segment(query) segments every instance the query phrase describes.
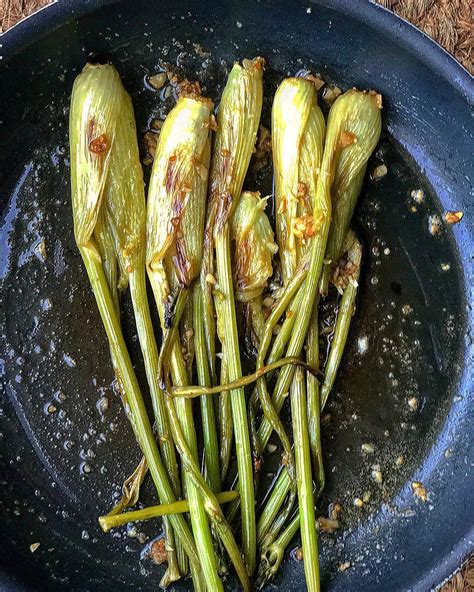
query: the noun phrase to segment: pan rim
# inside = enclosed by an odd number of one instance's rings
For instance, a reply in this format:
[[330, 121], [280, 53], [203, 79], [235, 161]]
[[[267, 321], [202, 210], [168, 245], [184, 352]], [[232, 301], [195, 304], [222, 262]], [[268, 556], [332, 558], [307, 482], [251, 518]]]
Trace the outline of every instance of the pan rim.
[[[358, 22], [363, 21], [381, 32], [396, 44], [401, 46], [407, 51], [416, 55], [421, 62], [444, 78], [452, 88], [470, 104], [474, 103], [474, 88], [472, 84], [473, 78], [448, 52], [410, 23], [402, 19], [371, 0], [367, 3], [363, 0], [316, 0], [310, 3], [327, 7], [336, 12], [341, 12]], [[93, 0], [85, 4], [79, 0], [63, 0], [49, 5], [11, 29], [2, 36], [0, 48], [3, 64], [40, 38], [72, 20], [93, 12], [104, 6], [112, 4], [117, 0]], [[472, 539], [474, 529], [471, 529], [467, 536], [451, 551], [450, 555], [431, 572], [422, 574], [412, 589], [425, 590], [432, 586], [434, 581], [440, 583], [448, 571], [452, 573], [461, 558], [469, 552], [469, 535]], [[465, 267], [463, 281], [466, 296], [469, 300], [468, 282], [469, 278], [469, 269]], [[467, 385], [470, 377], [466, 365], [460, 379], [460, 385]], [[468, 313], [467, 326], [472, 327], [473, 316]]]

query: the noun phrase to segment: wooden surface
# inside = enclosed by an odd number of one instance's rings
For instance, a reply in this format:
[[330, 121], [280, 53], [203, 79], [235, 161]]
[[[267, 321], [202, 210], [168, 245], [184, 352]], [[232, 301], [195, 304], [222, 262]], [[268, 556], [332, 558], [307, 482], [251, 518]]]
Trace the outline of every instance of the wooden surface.
[[[380, 4], [392, 10], [424, 31], [458, 59], [469, 72], [474, 73], [474, 6], [471, 0], [375, 0]], [[0, 32], [5, 31], [19, 20], [31, 14], [40, 8], [50, 3], [50, 0], [0, 0]], [[474, 592], [474, 555], [461, 568], [441, 589], [440, 592]]]

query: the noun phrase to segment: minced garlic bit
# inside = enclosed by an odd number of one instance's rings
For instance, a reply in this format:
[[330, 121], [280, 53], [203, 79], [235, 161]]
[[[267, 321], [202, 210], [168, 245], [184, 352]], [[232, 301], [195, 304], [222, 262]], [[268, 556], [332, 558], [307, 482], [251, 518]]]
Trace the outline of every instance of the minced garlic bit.
[[395, 465], [398, 467], [400, 467], [402, 466], [404, 462], [404, 458], [403, 455], [399, 455], [396, 459], [395, 461]]
[[405, 317], [406, 316], [410, 315], [413, 311], [413, 309], [410, 304], [404, 304], [402, 307], [402, 313]]
[[323, 94], [323, 99], [326, 103], [331, 104], [336, 100], [338, 96], [342, 94], [342, 90], [339, 87], [335, 86], [327, 86]]
[[439, 234], [441, 230], [442, 226], [442, 222], [439, 216], [437, 215], [431, 215], [428, 220], [428, 222], [429, 232], [433, 235]]
[[268, 296], [262, 300], [262, 305], [267, 308], [271, 308], [273, 305], [275, 301], [273, 297]]
[[330, 520], [337, 520], [339, 516], [342, 512], [342, 506], [338, 503], [337, 502], [333, 504], [330, 504], [329, 509]]
[[444, 273], [445, 272], [449, 271], [451, 267], [449, 263], [441, 263], [441, 269]]
[[372, 468], [372, 472], [371, 474], [373, 479], [376, 483], [381, 484], [383, 480], [382, 471], [381, 473], [380, 466], [378, 465], [373, 465]]
[[371, 178], [372, 180], [376, 180], [381, 178], [385, 176], [388, 172], [388, 170], [385, 164], [381, 164], [374, 168], [371, 174]]
[[144, 134], [143, 140], [144, 146], [147, 154], [143, 160], [145, 164], [151, 164], [154, 160], [159, 136], [156, 132], [148, 131]]
[[420, 204], [424, 201], [425, 195], [422, 189], [415, 189], [417, 190], [412, 190], [410, 194], [412, 198], [416, 203]]
[[456, 224], [460, 222], [463, 217], [464, 213], [461, 211], [447, 211], [444, 216], [445, 220], [448, 224]]
[[425, 502], [427, 501], [427, 491], [424, 485], [420, 482], [413, 481], [411, 485], [413, 492], [414, 495], [422, 501]]
[[369, 502], [369, 501], [371, 497], [371, 492], [369, 491], [365, 491], [363, 495], [363, 502], [365, 503]]
[[38, 542], [37, 542], [30, 545], [30, 549], [31, 553], [33, 553], [40, 547], [40, 543]]
[[305, 214], [300, 217], [296, 217], [293, 222], [293, 226], [292, 228], [293, 234], [299, 238], [303, 241], [308, 238], [313, 237], [319, 230], [321, 226], [324, 221], [324, 215], [320, 215], [316, 221], [312, 214]]
[[369, 454], [373, 454], [375, 450], [375, 448], [373, 444], [371, 443], [363, 443], [361, 447], [362, 451], [365, 453]]
[[411, 397], [408, 401], [408, 405], [411, 411], [417, 411], [417, 410], [419, 406], [419, 402], [417, 398], [415, 397]]
[[165, 538], [160, 538], [160, 539], [152, 543], [149, 551], [149, 555], [153, 562], [158, 565], [162, 564], [168, 560], [168, 553], [166, 549], [165, 542]]
[[298, 547], [294, 552], [294, 556], [297, 561], [302, 561], [303, 559], [303, 551], [301, 547]]
[[325, 85], [325, 81], [319, 76], [315, 76], [311, 74], [306, 74], [305, 78], [313, 83], [317, 91], [318, 91]]
[[212, 285], [216, 285], [217, 283], [217, 281], [215, 277], [210, 273], [209, 272], [206, 276], [206, 282]]
[[36, 255], [41, 262], [42, 262], [46, 261], [47, 255], [46, 249], [46, 245], [44, 239], [42, 239], [36, 246], [34, 249]]
[[330, 519], [323, 517], [317, 517], [317, 528], [323, 532], [332, 533], [339, 528], [340, 525], [338, 520], [334, 519]]
[[168, 82], [168, 76], [166, 72], [161, 72], [159, 73], [154, 75], [149, 78], [148, 81], [149, 83], [154, 89], [159, 90]]
[[361, 508], [364, 504], [363, 500], [360, 498], [355, 498], [353, 502], [354, 506], [358, 508]]
[[351, 562], [347, 561], [342, 563], [339, 565], [339, 571], [345, 571], [351, 567]]
[[277, 324], [273, 327], [272, 332], [273, 335], [278, 335], [281, 329], [281, 325]]

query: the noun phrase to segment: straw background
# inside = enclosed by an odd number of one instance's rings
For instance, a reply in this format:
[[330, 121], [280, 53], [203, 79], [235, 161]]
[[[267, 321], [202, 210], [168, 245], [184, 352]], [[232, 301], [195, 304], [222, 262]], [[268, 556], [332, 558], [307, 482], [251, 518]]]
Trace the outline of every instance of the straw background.
[[[434, 39], [456, 58], [470, 73], [474, 74], [474, 5], [471, 0], [375, 0], [414, 24]], [[12, 26], [18, 21], [50, 3], [50, 0], [0, 0], [0, 34]], [[471, 556], [455, 575], [442, 587], [440, 592], [474, 592], [474, 556]]]

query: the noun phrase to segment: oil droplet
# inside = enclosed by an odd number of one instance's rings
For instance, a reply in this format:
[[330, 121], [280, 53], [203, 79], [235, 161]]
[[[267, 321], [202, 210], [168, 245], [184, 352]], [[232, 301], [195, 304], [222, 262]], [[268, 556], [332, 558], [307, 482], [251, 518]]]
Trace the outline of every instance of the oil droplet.
[[56, 412], [57, 411], [57, 407], [51, 402], [49, 402], [45, 404], [44, 409], [45, 413], [48, 414], [52, 414]]
[[68, 367], [72, 368], [76, 367], [77, 363], [76, 362], [72, 357], [67, 354], [63, 354], [63, 360], [66, 364]]
[[369, 346], [369, 341], [367, 336], [363, 336], [359, 337], [357, 342], [358, 352], [360, 355], [364, 355], [367, 351]]
[[80, 470], [81, 474], [88, 475], [90, 472], [91, 474], [92, 469], [91, 465], [87, 462], [83, 462], [80, 466]]
[[43, 311], [47, 311], [51, 309], [52, 307], [52, 303], [50, 299], [49, 298], [45, 298], [40, 300], [40, 304], [41, 308]]

